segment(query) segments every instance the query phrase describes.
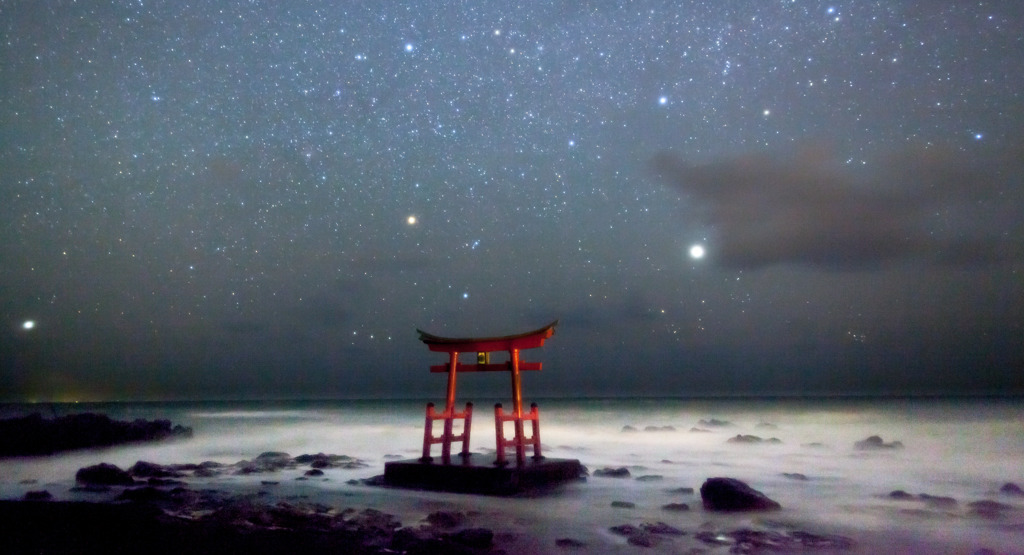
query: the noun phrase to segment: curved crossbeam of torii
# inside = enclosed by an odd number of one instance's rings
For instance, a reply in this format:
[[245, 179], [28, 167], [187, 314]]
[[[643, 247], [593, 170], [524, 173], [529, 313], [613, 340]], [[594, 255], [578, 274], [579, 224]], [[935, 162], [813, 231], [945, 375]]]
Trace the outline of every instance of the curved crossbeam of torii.
[[[461, 456], [469, 456], [469, 440], [472, 415], [472, 403], [467, 403], [466, 410], [460, 413], [455, 410], [456, 377], [462, 372], [507, 371], [511, 374], [513, 401], [513, 410], [509, 415], [503, 412], [500, 404], [495, 407], [497, 455], [496, 465], [506, 464], [504, 454], [505, 446], [515, 446], [518, 464], [522, 465], [525, 460], [525, 445], [532, 444], [534, 448], [534, 458], [542, 459], [539, 432], [539, 416], [536, 404], [532, 405], [529, 413], [523, 414], [520, 371], [541, 370], [541, 363], [520, 362], [519, 350], [538, 348], [555, 333], [556, 320], [545, 326], [525, 333], [496, 337], [466, 338], [451, 338], [434, 335], [417, 329], [421, 340], [431, 351], [449, 353], [449, 363], [445, 365], [434, 365], [430, 367], [431, 372], [448, 372], [447, 392], [445, 408], [442, 413], [435, 413], [433, 403], [428, 404], [424, 435], [423, 460], [430, 461], [430, 446], [435, 443], [442, 443], [442, 459], [445, 464], [450, 462], [451, 442], [462, 441]], [[508, 351], [510, 359], [505, 363], [490, 363], [489, 352]], [[511, 440], [505, 440], [502, 424], [507, 421], [514, 421], [515, 437]], [[444, 430], [441, 437], [432, 436], [432, 422], [439, 419], [444, 419]], [[465, 364], [458, 361], [459, 353], [477, 353], [477, 363]], [[463, 433], [457, 437], [452, 434], [454, 419], [464, 419]], [[532, 420], [533, 435], [529, 438], [524, 437], [523, 420]]]

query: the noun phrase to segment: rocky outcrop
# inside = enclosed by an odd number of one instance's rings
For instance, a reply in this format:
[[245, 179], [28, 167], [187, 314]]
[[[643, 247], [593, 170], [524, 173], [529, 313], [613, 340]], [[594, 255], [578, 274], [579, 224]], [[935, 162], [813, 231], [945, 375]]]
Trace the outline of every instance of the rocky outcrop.
[[610, 468], [609, 467], [598, 469], [593, 472], [593, 476], [598, 477], [627, 478], [631, 476], [630, 472], [626, 467]]
[[113, 420], [106, 415], [93, 413], [82, 413], [51, 419], [45, 419], [37, 413], [25, 417], [0, 420], [0, 457], [17, 456], [46, 455], [68, 450], [110, 446], [127, 443], [156, 441], [177, 438], [190, 438], [193, 433], [193, 429], [173, 424], [168, 420], [147, 420], [139, 419], [129, 422]]
[[1023, 489], [1015, 483], [1011, 482], [1006, 482], [1008, 483], [1003, 484], [999, 490], [1002, 494], [1014, 496], [1024, 496], [1024, 489]]
[[774, 444], [778, 444], [783, 443], [779, 439], [774, 437], [766, 439], [753, 435], [739, 434], [727, 440], [728, 443], [739, 444], [759, 444], [763, 443]]
[[880, 436], [876, 435], [873, 435], [863, 440], [855, 442], [854, 448], [858, 450], [875, 450], [898, 449], [902, 449], [904, 446], [900, 441], [884, 442]]
[[731, 422], [714, 418], [708, 419], [702, 419], [698, 421], [698, 426], [705, 427], [727, 427], [732, 425]]
[[134, 478], [126, 471], [114, 465], [107, 463], [102, 463], [82, 468], [77, 471], [75, 478], [77, 483], [87, 486], [130, 486], [135, 484]]
[[725, 477], [716, 477], [707, 479], [700, 489], [703, 505], [705, 509], [713, 511], [754, 511], [773, 510], [781, 508], [780, 504], [761, 493], [738, 479]]

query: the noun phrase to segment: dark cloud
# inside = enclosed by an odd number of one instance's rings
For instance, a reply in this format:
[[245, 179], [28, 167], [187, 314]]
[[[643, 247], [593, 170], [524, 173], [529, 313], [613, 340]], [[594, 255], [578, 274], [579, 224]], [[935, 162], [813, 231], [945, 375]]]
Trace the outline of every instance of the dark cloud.
[[907, 149], [879, 160], [862, 162], [841, 160], [824, 149], [808, 148], [791, 155], [749, 154], [702, 164], [689, 163], [675, 154], [664, 152], [654, 157], [653, 166], [664, 179], [694, 202], [699, 214], [714, 231], [711, 248], [718, 264], [726, 267], [756, 268], [779, 264], [799, 264], [834, 270], [871, 268], [910, 261], [933, 265], [984, 265], [1016, 257], [1020, 251], [1020, 227], [1022, 158], [1020, 148], [993, 155], [969, 155], [963, 152], [931, 147]]

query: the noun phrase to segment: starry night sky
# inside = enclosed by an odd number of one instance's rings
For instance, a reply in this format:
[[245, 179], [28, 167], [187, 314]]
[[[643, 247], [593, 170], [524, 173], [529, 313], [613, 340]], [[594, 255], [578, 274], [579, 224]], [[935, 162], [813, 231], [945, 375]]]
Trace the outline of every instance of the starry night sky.
[[[207, 2], [6, 0], [0, 11], [0, 400], [444, 396], [444, 378], [426, 369], [445, 360], [417, 342], [416, 327], [441, 335], [502, 335], [561, 321], [553, 339], [523, 359], [544, 361], [544, 371], [524, 376], [524, 392], [530, 395], [877, 394], [1024, 392], [1024, 4], [1014, 1], [750, 1], [527, 2], [231, 1]], [[464, 376], [459, 387], [506, 394], [507, 375]]]

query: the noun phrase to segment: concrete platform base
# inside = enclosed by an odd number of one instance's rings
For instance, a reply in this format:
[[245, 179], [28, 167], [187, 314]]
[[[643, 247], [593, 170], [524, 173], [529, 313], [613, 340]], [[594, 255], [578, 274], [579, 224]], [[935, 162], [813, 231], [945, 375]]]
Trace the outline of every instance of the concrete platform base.
[[583, 471], [583, 467], [578, 460], [545, 458], [538, 461], [528, 457], [523, 465], [517, 465], [514, 459], [506, 466], [495, 466], [493, 455], [472, 454], [468, 457], [452, 456], [450, 464], [443, 464], [438, 456], [431, 462], [421, 462], [419, 459], [385, 462], [384, 486], [492, 495], [511, 495], [526, 491], [540, 489], [563, 482], [579, 479]]

